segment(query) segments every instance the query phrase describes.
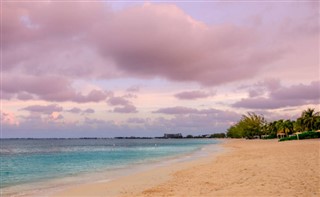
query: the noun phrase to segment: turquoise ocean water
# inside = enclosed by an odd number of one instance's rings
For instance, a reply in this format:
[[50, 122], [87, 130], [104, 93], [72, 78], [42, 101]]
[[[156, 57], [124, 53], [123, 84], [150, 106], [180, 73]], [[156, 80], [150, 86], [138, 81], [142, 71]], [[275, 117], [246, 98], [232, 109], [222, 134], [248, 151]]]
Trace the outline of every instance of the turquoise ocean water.
[[199, 150], [206, 145], [213, 144], [217, 144], [218, 140], [206, 139], [1, 139], [0, 159], [0, 176], [1, 182], [0, 189], [27, 183], [53, 179], [77, 175], [84, 173], [96, 172], [130, 167], [131, 165], [147, 163], [190, 153], [194, 151]]

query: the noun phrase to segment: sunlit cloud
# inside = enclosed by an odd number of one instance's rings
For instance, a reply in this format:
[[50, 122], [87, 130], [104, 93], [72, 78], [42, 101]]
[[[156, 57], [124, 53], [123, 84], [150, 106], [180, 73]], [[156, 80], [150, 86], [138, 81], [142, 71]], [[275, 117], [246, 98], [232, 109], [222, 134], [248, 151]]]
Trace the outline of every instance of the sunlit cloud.
[[[1, 119], [4, 126], [3, 137], [18, 136], [80, 136], [161, 135], [167, 129], [184, 133], [211, 132], [222, 132], [246, 111], [264, 112], [269, 118], [284, 117], [290, 118], [306, 107], [317, 107], [319, 103], [319, 14], [318, 10], [319, 2], [293, 2], [281, 4], [275, 2], [261, 3], [235, 2], [231, 3], [215, 2], [168, 2], [164, 3], [100, 2], [7, 2], [2, 3], [3, 16], [2, 33], [3, 39], [1, 97], [3, 108]], [[237, 17], [224, 13], [236, 13]], [[293, 108], [291, 115], [287, 110]]]

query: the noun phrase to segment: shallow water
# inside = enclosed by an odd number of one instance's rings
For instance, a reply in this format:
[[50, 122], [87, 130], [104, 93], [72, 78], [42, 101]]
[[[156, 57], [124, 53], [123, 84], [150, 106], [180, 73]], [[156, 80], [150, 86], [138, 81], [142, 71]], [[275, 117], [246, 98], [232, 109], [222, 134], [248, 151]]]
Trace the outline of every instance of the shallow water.
[[111, 172], [118, 169], [124, 169], [129, 166], [156, 161], [189, 153], [200, 149], [206, 145], [220, 143], [216, 140], [208, 139], [27, 139], [1, 139], [0, 159], [0, 171], [1, 189], [4, 190], [10, 187], [22, 185], [27, 183], [48, 181], [49, 180], [55, 180], [58, 178], [66, 178], [82, 174], [94, 173], [107, 171]]

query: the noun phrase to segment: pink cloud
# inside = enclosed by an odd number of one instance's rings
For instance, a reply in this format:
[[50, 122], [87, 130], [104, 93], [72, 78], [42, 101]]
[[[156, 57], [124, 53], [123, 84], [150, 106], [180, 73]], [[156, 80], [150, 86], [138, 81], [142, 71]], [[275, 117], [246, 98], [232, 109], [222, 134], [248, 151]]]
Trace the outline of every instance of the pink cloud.
[[[46, 75], [50, 70], [50, 73], [70, 77], [103, 78], [126, 74], [135, 77], [160, 77], [175, 81], [183, 81], [198, 82], [205, 85], [215, 85], [248, 78], [253, 76], [266, 66], [280, 57], [279, 49], [275, 45], [271, 50], [267, 47], [260, 48], [260, 35], [252, 28], [230, 24], [208, 25], [194, 19], [174, 5], [166, 4], [145, 4], [141, 6], [130, 7], [121, 11], [113, 12], [105, 5], [101, 3], [86, 4], [82, 3], [48, 2], [40, 6], [36, 4], [5, 4], [6, 8], [4, 23], [6, 46], [4, 57], [8, 71], [14, 68], [33, 75], [39, 74]], [[44, 49], [47, 53], [41, 53]]]
[[26, 92], [32, 94], [45, 95], [49, 94], [58, 93], [62, 91], [71, 91], [70, 82], [67, 78], [58, 76], [32, 76], [24, 75], [12, 74], [8, 74], [3, 76], [2, 84], [3, 82], [2, 91], [12, 93]]
[[190, 115], [205, 116], [213, 116], [215, 120], [232, 120], [240, 116], [239, 114], [234, 112], [221, 110], [216, 109], [212, 108], [206, 109], [199, 109], [186, 107], [178, 106], [176, 107], [161, 108], [153, 112], [153, 113], [157, 113], [173, 115], [178, 116]]
[[133, 98], [137, 98], [138, 96], [136, 94], [128, 93], [124, 95], [121, 97], [129, 99]]
[[77, 95], [74, 99], [75, 102], [83, 103], [88, 102], [98, 102], [103, 101], [108, 97], [112, 95], [112, 93], [110, 92], [97, 90], [93, 90], [89, 92], [89, 94], [84, 96], [80, 94], [77, 94]]
[[127, 89], [128, 92], [139, 92], [140, 90], [140, 86], [136, 85], [135, 85], [133, 86], [132, 86], [128, 88]]
[[275, 89], [270, 89], [268, 93], [268, 97], [251, 97], [242, 99], [231, 106], [252, 109], [274, 109], [292, 106], [297, 106], [309, 104], [320, 104], [320, 81], [314, 81], [307, 85], [301, 84], [297, 85], [293, 85], [289, 87], [279, 86]]
[[[86, 3], [82, 2], [51, 2], [39, 3], [28, 2], [3, 2], [3, 38], [3, 62], [2, 99], [37, 100], [80, 103], [97, 102], [107, 102], [114, 107], [113, 112], [122, 113], [134, 113], [138, 111], [129, 99], [137, 97], [131, 93], [139, 91], [139, 87], [127, 85], [127, 95], [117, 97], [102, 88], [92, 89], [85, 93], [73, 86], [77, 81], [92, 82], [104, 86], [107, 79], [119, 77], [124, 78], [139, 78], [145, 83], [154, 78], [183, 82], [194, 82], [207, 86], [223, 85], [229, 82], [236, 82], [247, 79], [250, 84], [253, 77], [257, 79], [268, 77], [280, 78], [288, 84], [299, 81], [305, 84], [282, 86], [277, 80], [265, 81], [248, 88], [249, 97], [234, 103], [233, 107], [271, 109], [308, 104], [319, 104], [319, 82], [306, 83], [319, 78], [319, 45], [318, 2], [310, 6], [308, 2], [303, 2], [268, 6], [268, 13], [256, 12], [250, 23], [238, 20], [231, 16], [235, 20], [222, 20], [211, 10], [213, 23], [204, 23], [194, 18], [172, 3], [159, 4], [147, 3], [142, 6], [127, 7], [119, 11], [113, 11], [107, 3], [103, 2]], [[174, 118], [169, 120], [161, 119], [152, 127], [163, 131], [162, 125], [168, 124], [175, 128], [187, 129], [186, 125], [198, 131], [202, 124], [207, 129], [213, 126], [211, 120], [220, 120], [226, 126], [228, 117], [235, 117], [235, 113], [209, 109], [200, 109], [184, 107], [164, 108], [154, 111], [160, 114], [171, 114]], [[22, 109], [31, 113], [25, 119], [27, 128], [37, 127], [39, 122], [47, 123], [54, 107], [34, 105]], [[206, 92], [180, 92], [177, 98], [188, 99], [204, 98]], [[245, 14], [237, 8], [238, 3], [234, 3], [226, 11], [237, 14], [241, 18], [252, 13]], [[89, 114], [95, 110], [79, 108], [82, 114]], [[56, 111], [58, 120], [61, 111]], [[45, 124], [39, 124], [42, 131]], [[52, 124], [53, 131], [58, 125]], [[108, 124], [106, 120], [101, 125]]]
[[282, 87], [279, 79], [270, 78], [262, 81], [257, 82], [253, 84], [247, 85], [242, 85], [237, 88], [240, 89], [248, 89], [249, 97], [253, 98], [254, 97], [261, 97], [270, 92], [271, 91], [275, 91]]
[[250, 91], [248, 92], [250, 97], [255, 97], [262, 96], [264, 94], [264, 90], [262, 89], [250, 89], [252, 90], [248, 90]]
[[[96, 38], [99, 39], [99, 47], [102, 54], [113, 57], [118, 67], [123, 70], [139, 76], [160, 76], [170, 80], [181, 81], [196, 81], [206, 85], [214, 85], [246, 78], [252, 76], [259, 71], [260, 68], [279, 58], [279, 53], [274, 47], [273, 50], [263, 49], [257, 50], [257, 46], [259, 42], [257, 33], [252, 29], [231, 25], [226, 25], [208, 26], [200, 22], [193, 19], [177, 7], [173, 5], [160, 5], [146, 4], [143, 6], [139, 6], [126, 9], [116, 14], [105, 23], [105, 28], [97, 29], [97, 33]], [[107, 32], [109, 36], [105, 36]]]
[[65, 111], [67, 112], [76, 114], [80, 114], [81, 113], [82, 115], [87, 114], [94, 113], [95, 111], [94, 109], [88, 108], [84, 110], [81, 109], [77, 107], [75, 107], [73, 108]]
[[[56, 74], [78, 77], [90, 77], [99, 78], [116, 74], [110, 71], [112, 62], [121, 70], [132, 76], [151, 77], [158, 76], [177, 81], [193, 81], [208, 85], [214, 85], [248, 78], [253, 76], [289, 51], [292, 40], [298, 38], [303, 40], [306, 36], [314, 37], [318, 34], [317, 13], [310, 5], [310, 16], [304, 12], [302, 17], [289, 15], [285, 20], [280, 20], [274, 28], [261, 23], [249, 26], [228, 24], [219, 24], [209, 25], [196, 20], [173, 4], [153, 4], [147, 3], [142, 6], [129, 7], [120, 11], [112, 11], [108, 5], [101, 2], [97, 2], [90, 4], [82, 2], [47, 2], [40, 5], [31, 3], [4, 3], [3, 34], [4, 38], [4, 70], [18, 68], [30, 73], [45, 73], [49, 70]], [[285, 15], [296, 9], [295, 5], [289, 5]], [[265, 34], [258, 31], [262, 25], [262, 30], [266, 30], [271, 41], [265, 38]], [[38, 56], [44, 49], [46, 53]], [[278, 40], [279, 44], [275, 43], [271, 40]], [[96, 53], [97, 48], [100, 53]], [[264, 16], [255, 16], [259, 18]]]
[[308, 104], [300, 100], [275, 100], [268, 98], [259, 97], [255, 98], [250, 98], [242, 99], [239, 101], [233, 104], [232, 106], [237, 108], [238, 107], [242, 108], [255, 109], [275, 109], [284, 107], [301, 105], [306, 104]]
[[94, 113], [96, 111], [90, 108], [85, 109], [87, 110], [83, 110], [83, 113], [89, 114], [90, 113]]
[[293, 85], [289, 87], [283, 87], [274, 91], [271, 92], [271, 97], [275, 99], [294, 99], [313, 100], [319, 100], [320, 98], [320, 81], [314, 81], [307, 85], [303, 84]]
[[180, 106], [175, 107], [163, 108], [162, 108], [155, 111], [152, 113], [157, 113], [170, 114], [174, 115], [179, 114], [187, 114], [198, 113], [198, 110], [193, 108], [184, 107]]
[[51, 75], [65, 76], [69, 78], [77, 78], [82, 77], [89, 78], [93, 77], [104, 78], [116, 77], [118, 75], [111, 64], [104, 58], [100, 57], [95, 48], [95, 44], [88, 41], [88, 35], [95, 25], [100, 22], [111, 13], [108, 6], [104, 3], [100, 2], [96, 2], [91, 4], [78, 2], [47, 2], [39, 4], [30, 2], [7, 2], [3, 4], [3, 36], [4, 40], [3, 63], [3, 70], [7, 72], [18, 72], [25, 73], [29, 75], [42, 76], [50, 74]]
[[[228, 127], [237, 121], [238, 121], [241, 114], [236, 113], [231, 111], [227, 111], [215, 109], [205, 109], [201, 110], [190, 108], [185, 108], [189, 110], [182, 111], [178, 110], [177, 112], [168, 112], [170, 114], [176, 115], [171, 119], [160, 118], [153, 121], [153, 125], [165, 125], [162, 127], [168, 128], [174, 131], [195, 132], [199, 132], [203, 134], [203, 132], [207, 132], [211, 133], [218, 132], [225, 132]], [[176, 109], [183, 108], [181, 107], [176, 107]], [[166, 114], [168, 113], [164, 112]]]
[[33, 95], [25, 92], [21, 92], [17, 94], [17, 99], [22, 100], [30, 100], [34, 99]]
[[138, 112], [135, 106], [128, 100], [124, 97], [128, 97], [126, 95], [122, 97], [120, 97], [114, 96], [108, 99], [107, 103], [112, 106], [117, 106], [112, 111], [112, 112], [121, 113], [136, 113]]
[[100, 20], [106, 12], [106, 7], [102, 3], [92, 3], [92, 4], [77, 2], [47, 2], [39, 4], [30, 2], [3, 2], [4, 10], [3, 17], [3, 34], [6, 39], [4, 39], [4, 47], [11, 47], [17, 44], [44, 39], [49, 36], [57, 38], [62, 38], [68, 36], [76, 36], [80, 33], [86, 32], [87, 27], [93, 25], [95, 22]]
[[127, 123], [142, 124], [144, 124], [148, 122], [148, 120], [141, 118], [129, 118], [127, 121]]
[[90, 125], [104, 125], [108, 123], [112, 123], [113, 125], [113, 122], [109, 121], [107, 121], [100, 119], [91, 118], [85, 117], [85, 119], [84, 123]]
[[56, 121], [56, 120], [60, 120], [64, 118], [63, 115], [62, 115], [58, 112], [52, 112], [49, 117], [49, 120]]
[[49, 105], [34, 105], [23, 108], [20, 110], [25, 110], [25, 111], [41, 113], [46, 114], [52, 114], [54, 112], [60, 112], [64, 109], [62, 107], [56, 104], [53, 104]]
[[83, 111], [79, 108], [77, 107], [75, 107], [73, 108], [65, 111], [72, 113], [78, 114], [79, 113]]
[[120, 105], [127, 105], [131, 102], [126, 99], [122, 97], [112, 97], [110, 98], [109, 98], [107, 102], [109, 102], [107, 103], [113, 106]]
[[174, 95], [177, 98], [183, 100], [193, 100], [202, 98], [206, 98], [210, 96], [211, 95], [207, 93], [202, 91], [184, 91], [186, 92], [181, 92]]
[[13, 125], [18, 126], [19, 124], [19, 122], [14, 114], [15, 113], [9, 112], [1, 112], [1, 124], [8, 125]]
[[1, 89], [0, 91], [1, 95], [1, 99], [5, 100], [9, 100], [13, 98], [14, 98], [15, 94], [2, 91]]
[[67, 124], [69, 124], [65, 122], [64, 116], [60, 113], [63, 112], [63, 108], [60, 106], [56, 104], [53, 104], [49, 105], [34, 105], [30, 106], [20, 109], [21, 110], [28, 111], [29, 113], [27, 116], [21, 115], [18, 117], [21, 119], [21, 123], [19, 126], [21, 130], [28, 133], [28, 132], [33, 133], [30, 131], [38, 130], [42, 130], [40, 131], [44, 132], [51, 129], [53, 130], [57, 129], [62, 128]]
[[113, 112], [120, 113], [136, 113], [138, 112], [135, 106], [131, 104], [128, 104], [121, 107], [118, 107], [114, 108]]
[[79, 93], [72, 87], [72, 82], [65, 77], [55, 76], [41, 76], [19, 75], [7, 75], [3, 77], [3, 82], [2, 91], [6, 93], [11, 93], [11, 97], [7, 99], [12, 98], [14, 94], [17, 94], [17, 99], [24, 100], [35, 99], [34, 94], [39, 99], [50, 101], [59, 101], [57, 102], [71, 101], [79, 103], [94, 102], [98, 102], [103, 101], [114, 93], [111, 92], [98, 90], [92, 90], [86, 95]]

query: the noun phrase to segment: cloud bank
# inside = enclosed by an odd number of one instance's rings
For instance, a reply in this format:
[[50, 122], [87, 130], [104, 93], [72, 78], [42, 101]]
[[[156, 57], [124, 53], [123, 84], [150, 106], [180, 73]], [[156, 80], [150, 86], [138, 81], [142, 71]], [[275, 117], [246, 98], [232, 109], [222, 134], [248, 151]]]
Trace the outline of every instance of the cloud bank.
[[[150, 131], [161, 133], [167, 128], [193, 132], [217, 130], [223, 131], [246, 110], [252, 110], [270, 112], [293, 106], [297, 108], [307, 105], [319, 105], [319, 9], [319, 2], [293, 2], [282, 4], [269, 2], [267, 7], [263, 4], [248, 4], [244, 12], [237, 4], [209, 2], [198, 4], [198, 11], [176, 2], [162, 3], [150, 3], [128, 6], [116, 10], [107, 2], [11, 2], [7, 1], [2, 3], [3, 8], [2, 41], [2, 64], [1, 99], [8, 104], [1, 117], [8, 132], [19, 130], [21, 136], [27, 136], [26, 130], [35, 131], [40, 136], [50, 135], [49, 131], [62, 135], [63, 131], [77, 131], [79, 135], [101, 136], [105, 134], [120, 135], [129, 131], [146, 134]], [[251, 84], [235, 91], [229, 86], [245, 84]], [[200, 8], [205, 8], [211, 13], [198, 15]], [[208, 109], [186, 107], [187, 106], [212, 106]], [[276, 79], [256, 83], [255, 81], [272, 77]], [[218, 90], [216, 95], [209, 92], [213, 87]], [[235, 13], [231, 16], [224, 13]], [[177, 104], [177, 101], [187, 105]]]
[[269, 89], [268, 96], [266, 97], [259, 97], [261, 96], [256, 97], [251, 94], [248, 94], [252, 97], [242, 99], [231, 106], [238, 107], [250, 109], [274, 109], [292, 106], [297, 106], [311, 104], [320, 104], [320, 81], [314, 81], [307, 85], [303, 84], [294, 85], [287, 87], [282, 86], [278, 85], [273, 89]]

